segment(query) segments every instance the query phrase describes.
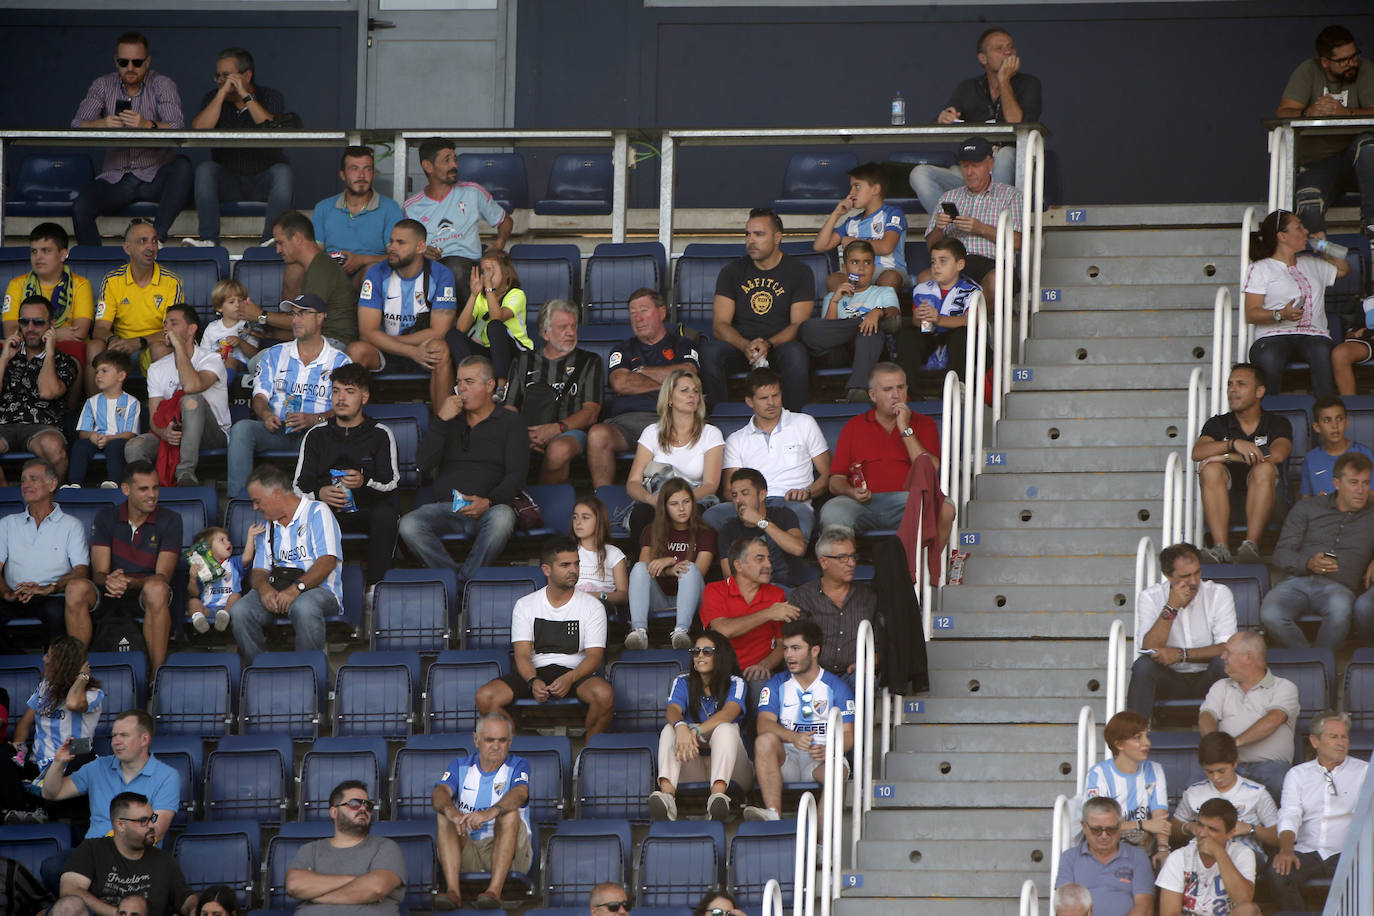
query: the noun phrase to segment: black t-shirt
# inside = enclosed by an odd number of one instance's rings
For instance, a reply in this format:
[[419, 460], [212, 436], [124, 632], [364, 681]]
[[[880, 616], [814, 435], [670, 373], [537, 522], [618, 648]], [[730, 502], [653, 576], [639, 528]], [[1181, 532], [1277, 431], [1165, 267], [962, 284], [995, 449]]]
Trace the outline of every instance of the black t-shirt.
[[[801, 583], [801, 559], [787, 553], [764, 532], [756, 528], [747, 528], [739, 517], [735, 516], [727, 519], [721, 526], [718, 533], [719, 557], [727, 556], [731, 546], [736, 539], [743, 537], [762, 537], [767, 544], [772, 571], [770, 582], [784, 588], [790, 588]], [[783, 506], [765, 506], [765, 516], [771, 524], [786, 530], [800, 529], [799, 520], [792, 510]]]
[[1243, 439], [1251, 441], [1257, 446], [1263, 448], [1271, 447], [1274, 441], [1281, 438], [1292, 441], [1292, 430], [1290, 422], [1282, 416], [1262, 410], [1260, 420], [1253, 433], [1246, 435], [1234, 412], [1214, 416], [1207, 420], [1200, 433], [1218, 442], [1228, 439]]
[[192, 892], [178, 864], [170, 853], [155, 847], [146, 850], [139, 860], [128, 860], [120, 854], [112, 837], [87, 839], [72, 853], [63, 868], [63, 872], [74, 872], [90, 879], [89, 893], [114, 907], [125, 895], [136, 893], [148, 900], [150, 916], [168, 916], [177, 912]]
[[[957, 109], [960, 113], [961, 120], [967, 123], [1005, 123], [1000, 97], [997, 101], [992, 100], [987, 74], [961, 81], [956, 87], [946, 105]], [[1036, 122], [1041, 118], [1043, 100], [1042, 87], [1038, 78], [1028, 74], [1018, 72], [1011, 77], [1011, 88], [1023, 113], [1023, 122]]]
[[732, 326], [748, 340], [775, 335], [791, 324], [791, 306], [796, 302], [815, 301], [816, 279], [808, 265], [784, 253], [778, 264], [770, 270], [760, 270], [748, 256], [729, 263], [719, 273], [715, 293], [733, 300], [735, 304]]

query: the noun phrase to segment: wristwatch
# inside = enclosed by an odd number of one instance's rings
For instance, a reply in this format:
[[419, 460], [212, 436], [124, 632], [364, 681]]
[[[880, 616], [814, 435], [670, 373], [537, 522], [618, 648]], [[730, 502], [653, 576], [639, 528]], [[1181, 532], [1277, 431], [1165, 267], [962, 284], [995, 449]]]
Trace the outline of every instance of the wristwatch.
[[295, 586], [298, 591], [302, 593], [307, 590], [306, 584], [300, 580], [295, 581]]
[[246, 96], [242, 97], [242, 102], [246, 105], [255, 101], [256, 101], [255, 96], [250, 94]]
[[1173, 620], [1177, 614], [1177, 610], [1166, 603], [1163, 607], [1161, 614], [1161, 617], [1166, 620]]
[[771, 522], [766, 518], [760, 518], [756, 524], [756, 528], [760, 530], [766, 530]]
[[266, 328], [268, 325], [268, 317], [265, 310], [255, 319], [254, 323], [260, 328]]
[[907, 438], [914, 436], [914, 431], [912, 427], [908, 426], [909, 427], [904, 428], [901, 433], [902, 437]]

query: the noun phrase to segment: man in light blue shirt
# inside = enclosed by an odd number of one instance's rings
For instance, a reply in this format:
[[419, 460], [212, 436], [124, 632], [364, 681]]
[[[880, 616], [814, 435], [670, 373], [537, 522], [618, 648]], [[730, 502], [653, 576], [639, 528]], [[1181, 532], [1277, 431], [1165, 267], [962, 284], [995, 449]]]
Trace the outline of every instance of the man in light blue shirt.
[[311, 220], [315, 228], [318, 243], [327, 255], [340, 261], [356, 287], [360, 286], [369, 268], [385, 259], [391, 229], [404, 215], [399, 203], [374, 190], [375, 167], [373, 150], [366, 146], [349, 146], [341, 157], [340, 176], [344, 183], [344, 192], [320, 201], [313, 210]]
[[89, 578], [89, 550], [86, 528], [74, 517], [66, 514], [52, 501], [60, 480], [56, 470], [47, 460], [34, 458], [25, 463], [21, 472], [20, 491], [26, 510], [0, 519], [0, 624], [16, 619], [37, 618], [42, 621], [45, 645], [65, 633], [65, 590], [69, 582]]

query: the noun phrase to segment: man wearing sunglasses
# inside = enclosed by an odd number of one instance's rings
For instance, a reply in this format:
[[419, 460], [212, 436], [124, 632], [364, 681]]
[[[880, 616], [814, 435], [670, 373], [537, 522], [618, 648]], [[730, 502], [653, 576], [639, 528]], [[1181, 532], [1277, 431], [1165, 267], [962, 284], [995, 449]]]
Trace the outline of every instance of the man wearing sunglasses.
[[79, 378], [79, 365], [71, 356], [56, 349], [57, 335], [52, 326], [52, 305], [41, 295], [29, 295], [18, 310], [17, 331], [4, 339], [0, 353], [0, 453], [27, 450], [52, 464], [61, 478], [65, 478], [68, 465], [66, 442], [61, 430], [65, 423], [67, 393]]
[[[1100, 796], [1084, 801], [1081, 821], [1084, 842], [1064, 851], [1061, 857], [1057, 877], [1057, 890], [1073, 883], [1090, 891], [1092, 911], [1096, 916], [1150, 916], [1154, 907], [1153, 869], [1144, 851], [1137, 846], [1121, 843], [1121, 809], [1115, 798]], [[1059, 912], [1066, 912], [1061, 902]]]
[[147, 797], [127, 790], [110, 801], [109, 814], [113, 827], [112, 835], [86, 839], [72, 854], [63, 868], [60, 881], [60, 899], [49, 912], [49, 916], [84, 916], [88, 913], [114, 912], [127, 897], [136, 894], [148, 902], [145, 912], [159, 916], [174, 913], [191, 916], [198, 904], [198, 896], [192, 893], [178, 864], [171, 853], [158, 847], [155, 826], [157, 818]]
[[[1305, 60], [1293, 71], [1284, 89], [1275, 117], [1282, 118], [1336, 117], [1367, 117], [1374, 114], [1374, 65], [1362, 59], [1353, 34], [1343, 26], [1333, 25], [1324, 28], [1315, 39], [1316, 57]], [[1298, 148], [1300, 171], [1296, 182], [1295, 211], [1311, 235], [1326, 237], [1326, 208], [1343, 191], [1358, 190], [1361, 197], [1361, 224], [1367, 238], [1374, 239], [1374, 132], [1365, 131], [1352, 138], [1349, 134], [1303, 135]]]
[[301, 902], [295, 911], [298, 916], [309, 914], [346, 913], [356, 916], [398, 916], [406, 878], [405, 861], [399, 845], [393, 839], [369, 835], [376, 803], [370, 799], [366, 785], [358, 780], [344, 780], [333, 789], [329, 798], [329, 814], [334, 826], [334, 836], [305, 844], [295, 855], [286, 874], [286, 893]]
[[618, 916], [623, 915], [628, 916], [631, 910], [626, 889], [620, 884], [613, 882], [604, 882], [595, 886], [591, 892], [589, 902], [590, 916]]
[[[159, 207], [154, 221], [159, 239], [165, 241], [176, 217], [190, 198], [193, 173], [188, 158], [177, 156], [171, 146], [124, 147], [107, 149], [103, 172], [74, 200], [73, 217], [78, 245], [101, 245], [97, 216], [118, 213], [135, 201], [155, 201]], [[109, 130], [148, 129], [181, 129], [185, 125], [179, 93], [172, 79], [151, 69], [150, 43], [144, 34], [128, 31], [117, 38], [115, 54], [116, 71], [94, 80], [72, 119], [70, 127]]]

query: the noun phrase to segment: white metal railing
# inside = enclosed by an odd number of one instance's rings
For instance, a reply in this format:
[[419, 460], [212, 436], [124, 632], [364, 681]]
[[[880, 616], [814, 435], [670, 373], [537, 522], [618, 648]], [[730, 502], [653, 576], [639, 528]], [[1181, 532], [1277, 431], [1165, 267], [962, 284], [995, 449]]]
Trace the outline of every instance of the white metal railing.
[[1119, 619], [1113, 622], [1109, 630], [1108, 649], [1106, 705], [1104, 715], [1108, 720], [1117, 713], [1122, 711], [1126, 704], [1127, 673], [1130, 669], [1128, 637], [1124, 623]]
[[1019, 916], [1039, 916], [1039, 899], [1037, 889], [1033, 880], [1028, 879], [1023, 882], [1021, 890]]
[[826, 749], [824, 760], [824, 786], [821, 817], [823, 858], [819, 890], [821, 902], [821, 916], [830, 916], [833, 901], [840, 896], [841, 849], [840, 842], [842, 826], [844, 794], [844, 747], [841, 709], [832, 706], [827, 714]]
[[[853, 757], [853, 791], [851, 825], [850, 867], [858, 868], [858, 844], [861, 838], [865, 812], [872, 808], [873, 758], [873, 744], [872, 725], [874, 718], [875, 664], [875, 643], [873, 625], [867, 620], [860, 620], [856, 636], [855, 697]], [[827, 739], [832, 742], [839, 734], [827, 732]]]
[[[963, 447], [962, 484], [961, 495], [964, 506], [972, 497], [972, 478], [981, 473], [983, 466], [983, 448], [986, 442], [985, 429], [985, 405], [987, 401], [987, 351], [989, 338], [993, 331], [989, 316], [985, 297], [980, 293], [969, 306], [970, 328], [967, 340], [964, 379], [962, 390], [963, 415], [961, 429]], [[998, 400], [994, 396], [993, 428], [1000, 415]], [[994, 391], [997, 387], [998, 359], [994, 354]], [[995, 347], [1001, 339], [999, 334], [994, 343]]]
[[[1197, 366], [1189, 376], [1187, 424], [1185, 431], [1183, 465], [1185, 478], [1184, 485], [1184, 539], [1194, 544], [1201, 544], [1204, 528], [1204, 520], [1198, 463], [1192, 459], [1192, 449], [1208, 419], [1223, 412], [1222, 408], [1214, 406], [1218, 393], [1214, 389], [1209, 395], [1204, 370]], [[1222, 389], [1224, 395], [1224, 381]]]
[[[991, 320], [994, 352], [992, 413], [994, 439], [997, 422], [1001, 417], [1005, 407], [1005, 397], [1010, 389], [1012, 359], [1011, 317], [1014, 313], [1011, 293], [1013, 277], [1011, 268], [1014, 262], [1014, 232], [1010, 210], [1003, 210], [998, 216], [996, 224], [995, 271], [997, 280], [995, 314]], [[984, 441], [980, 436], [978, 444], [983, 445]]]
[[[1097, 720], [1091, 706], [1085, 704], [1080, 709], [1077, 725], [1076, 784], [1076, 795], [1081, 796], [1084, 790], [1087, 771], [1097, 762]], [[1109, 749], [1102, 759], [1110, 757]]]
[[[1210, 398], [1206, 402], [1206, 413], [1200, 422], [1204, 422], [1207, 417], [1222, 414], [1225, 402], [1226, 383], [1230, 368], [1236, 361], [1233, 349], [1233, 318], [1231, 310], [1232, 300], [1229, 287], [1218, 287], [1214, 300]], [[1190, 412], [1192, 406], [1190, 381]], [[1190, 447], [1193, 440], [1189, 440]]]
[[1149, 537], [1145, 536], [1138, 541], [1134, 582], [1136, 595], [1150, 585], [1161, 581], [1161, 574], [1156, 547]]
[[1180, 542], [1183, 538], [1185, 515], [1185, 505], [1186, 483], [1184, 471], [1186, 461], [1179, 452], [1170, 452], [1167, 457], [1164, 472], [1163, 505], [1161, 529], [1161, 543], [1168, 545]]
[[[805, 792], [799, 801], [797, 815], [797, 832], [794, 851], [793, 916], [813, 916], [817, 888], [815, 887], [818, 828], [818, 810], [815, 796], [810, 792]], [[822, 905], [828, 911], [828, 902]], [[827, 893], [822, 899], [829, 901]]]
[[[1059, 864], [1064, 852], [1072, 843], [1075, 830], [1072, 818], [1072, 802], [1067, 796], [1060, 794], [1055, 799], [1052, 815], [1050, 871], [1049, 884], [1051, 895], [1057, 883]], [[1083, 778], [1080, 774], [1080, 785]]]
[[780, 884], [776, 878], [771, 878], [766, 882], [763, 894], [762, 916], [783, 916], [783, 904], [781, 888]]
[[1374, 768], [1370, 768], [1366, 774], [1347, 833], [1347, 837], [1322, 912], [1323, 916], [1369, 916], [1374, 895]]
[[1026, 342], [1029, 331], [1029, 315], [1039, 311], [1042, 250], [1044, 184], [1044, 149], [1043, 134], [1033, 129], [1026, 137], [1021, 186], [1023, 195], [1021, 221], [1022, 242], [1021, 253], [1021, 292], [1018, 361], [1024, 363]]
[[903, 695], [892, 694], [884, 687], [880, 695], [882, 707], [881, 730], [881, 739], [879, 761], [879, 767], [885, 779], [885, 765], [892, 746], [892, 734], [896, 726], [902, 724], [903, 716]]
[[[1236, 332], [1236, 361], [1246, 361], [1253, 341], [1254, 329], [1246, 314], [1244, 286], [1250, 263], [1250, 252], [1251, 234], [1256, 230], [1261, 219], [1253, 207], [1248, 207], [1242, 217], [1239, 276], [1235, 306], [1236, 312], [1235, 328]], [[1271, 206], [1269, 213], [1275, 208]]]
[[1272, 128], [1268, 137], [1270, 161], [1268, 193], [1268, 212], [1281, 208], [1292, 210], [1293, 204], [1293, 188], [1294, 176], [1293, 172], [1295, 135], [1293, 128], [1286, 124]]
[[959, 534], [964, 518], [968, 485], [965, 481], [969, 462], [965, 454], [967, 446], [963, 433], [963, 400], [965, 387], [954, 370], [948, 370], [944, 379], [942, 402], [940, 488], [956, 511], [948, 541], [941, 558], [941, 586], [947, 583], [949, 553], [959, 542]]

